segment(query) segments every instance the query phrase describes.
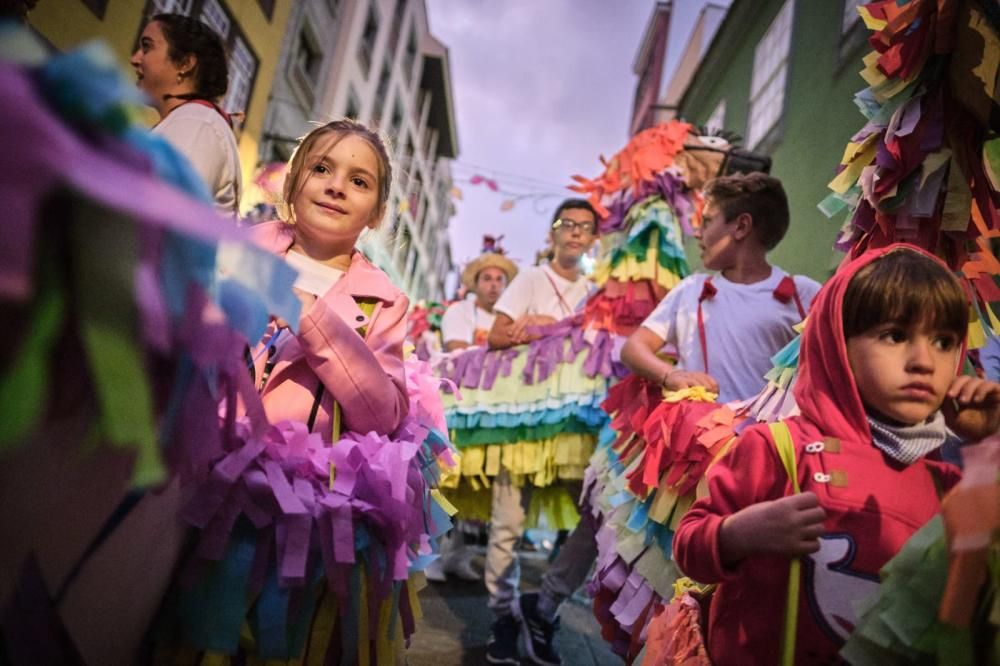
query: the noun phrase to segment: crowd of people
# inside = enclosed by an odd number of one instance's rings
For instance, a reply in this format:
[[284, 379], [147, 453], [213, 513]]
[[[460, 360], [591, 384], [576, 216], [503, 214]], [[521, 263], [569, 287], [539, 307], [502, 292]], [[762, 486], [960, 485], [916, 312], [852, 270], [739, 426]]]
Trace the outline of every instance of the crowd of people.
[[[801, 335], [792, 414], [773, 423], [749, 423], [699, 482], [697, 497], [667, 521], [673, 525], [663, 555], [694, 582], [715, 585], [700, 635], [701, 657], [720, 664], [774, 663], [791, 655], [802, 663], [834, 663], [857, 621], [856, 607], [878, 587], [879, 572], [941, 508], [942, 500], [962, 479], [961, 450], [1000, 432], [1000, 384], [966, 355], [971, 296], [955, 271], [926, 248], [894, 242], [851, 256], [823, 283], [786, 272], [767, 260], [793, 223], [782, 182], [766, 173], [719, 173], [681, 195], [696, 211], [693, 233], [703, 271], [682, 277], [644, 310], [641, 324], [602, 348], [599, 327], [588, 327], [594, 302], [608, 294], [585, 272], [583, 258], [594, 253], [610, 214], [599, 197], [566, 199], [555, 208], [547, 233], [548, 259], [535, 266], [516, 266], [493, 239], [461, 271], [461, 295], [445, 309], [429, 360], [434, 369], [485, 367], [526, 387], [503, 408], [477, 415], [475, 399], [464, 407], [462, 427], [483, 430], [485, 482], [475, 490], [488, 498], [488, 516], [465, 516], [456, 492], [457, 526], [446, 534], [429, 529], [393, 550], [368, 545], [388, 540], [405, 513], [351, 528], [351, 509], [329, 496], [265, 463], [239, 496], [244, 514], [218, 515], [234, 545], [219, 561], [248, 580], [258, 597], [232, 600], [222, 574], [200, 578], [194, 564], [169, 584], [157, 626], [185, 625], [185, 616], [200, 617], [207, 627], [227, 626], [231, 640], [218, 642], [210, 631], [152, 632], [146, 655], [179, 662], [214, 652], [235, 663], [273, 659], [308, 661], [319, 654], [329, 663], [389, 663], [402, 658], [394, 618], [412, 624], [415, 592], [398, 591], [416, 570], [441, 585], [451, 576], [484, 583], [495, 619], [485, 643], [488, 663], [559, 666], [559, 608], [594, 574], [603, 517], [595, 502], [593, 465], [581, 465], [610, 427], [605, 416], [574, 420], [572, 443], [552, 444], [554, 433], [488, 440], [486, 430], [500, 430], [505, 416], [523, 418], [509, 429], [541, 433], [546, 423], [517, 415], [553, 396], [536, 394], [551, 376], [568, 395], [583, 378], [579, 348], [610, 356], [602, 388], [578, 399], [595, 414], [609, 387], [633, 375], [660, 404], [705, 394], [720, 404], [745, 404], [766, 389], [774, 357]], [[219, 395], [219, 413], [232, 423], [296, 424], [298, 436], [215, 460], [209, 477], [239, 479], [254, 457], [285, 445], [303, 457], [288, 467], [316, 465], [310, 442], [322, 449], [373, 437], [392, 477], [392, 449], [420, 443], [430, 430], [447, 431], [442, 415], [415, 406], [412, 367], [406, 357], [409, 298], [356, 247], [363, 233], [378, 228], [386, 216], [394, 170], [385, 143], [375, 129], [345, 118], [318, 126], [302, 138], [289, 162], [280, 219], [253, 225], [245, 237], [295, 270], [289, 298], [298, 306], [298, 319], [273, 313], [262, 336], [239, 349], [255, 396]], [[242, 188], [233, 119], [218, 104], [227, 87], [226, 56], [219, 37], [199, 20], [159, 13], [145, 26], [130, 64], [160, 121], [151, 129], [187, 158], [219, 215], [236, 225]], [[518, 546], [533, 518], [532, 502], [555, 487], [579, 503], [579, 517], [547, 567], [539, 591], [521, 591]], [[252, 531], [268, 524], [253, 483], [269, 486], [283, 515], [305, 514], [325, 501], [330, 518], [322, 527], [283, 522], [266, 538]], [[362, 484], [364, 474], [332, 456], [320, 473], [331, 489]], [[464, 536], [480, 527], [489, 533], [482, 577]], [[285, 558], [278, 572], [266, 570], [255, 546], [272, 538]], [[656, 618], [652, 612], [636, 623], [635, 639], [644, 636]], [[408, 499], [406, 479], [387, 494], [402, 504]], [[537, 474], [514, 456], [537, 456]], [[301, 555], [301, 572], [290, 575], [292, 552]], [[275, 643], [272, 630], [288, 625], [288, 638]], [[365, 565], [340, 574], [331, 562]], [[357, 513], [375, 512], [376, 492]], [[790, 573], [790, 562], [804, 562], [802, 578]], [[682, 430], [681, 421], [663, 422], [663, 429]], [[488, 396], [493, 380], [474, 386]], [[310, 529], [323, 542], [310, 550]]]

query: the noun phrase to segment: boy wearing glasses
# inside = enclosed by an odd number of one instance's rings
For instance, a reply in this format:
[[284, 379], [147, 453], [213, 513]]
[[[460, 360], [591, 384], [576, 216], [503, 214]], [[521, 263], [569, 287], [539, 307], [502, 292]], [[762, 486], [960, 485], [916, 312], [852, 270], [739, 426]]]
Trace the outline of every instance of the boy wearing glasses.
[[592, 246], [596, 238], [597, 216], [590, 203], [582, 199], [570, 199], [561, 203], [554, 216], [549, 237], [553, 250], [553, 257], [547, 264], [522, 270], [510, 283], [495, 306], [496, 318], [489, 335], [489, 346], [495, 350], [529, 342], [535, 337], [526, 332], [528, 327], [550, 324], [573, 315], [580, 304], [585, 301], [593, 289], [593, 283], [581, 274], [580, 259]]
[[[634, 372], [672, 391], [699, 385], [719, 394], [719, 403], [745, 399], [757, 394], [765, 385], [764, 375], [771, 369], [771, 357], [795, 337], [793, 326], [805, 318], [806, 312], [820, 285], [806, 276], [791, 276], [767, 261], [766, 254], [780, 243], [790, 223], [787, 199], [780, 181], [761, 172], [744, 175], [720, 177], [706, 183], [703, 222], [696, 234], [704, 268], [718, 273], [691, 275], [677, 284], [625, 343], [621, 360]], [[677, 346], [678, 362], [673, 366], [656, 355], [666, 345]]]
[[[534, 664], [557, 666], [561, 662], [552, 642], [559, 625], [556, 613], [558, 606], [584, 582], [596, 555], [593, 526], [585, 515], [559, 551], [559, 555], [543, 578], [541, 594], [518, 595], [520, 569], [514, 547], [524, 531], [525, 514], [531, 498], [531, 486], [519, 487], [514, 485], [505, 469], [493, 481], [491, 516], [485, 574], [490, 608], [497, 614], [487, 649], [487, 660], [493, 664], [519, 664], [518, 637], [522, 634], [527, 655]], [[495, 306], [496, 318], [489, 335], [490, 348], [498, 349], [526, 343], [537, 337], [527, 332], [529, 327], [550, 324], [573, 315], [595, 288], [581, 272], [580, 259], [592, 246], [596, 238], [598, 216], [588, 201], [570, 198], [561, 203], [554, 215], [549, 237], [553, 252], [549, 263], [524, 269], [512, 281]], [[581, 489], [579, 481], [568, 492], [578, 498]]]

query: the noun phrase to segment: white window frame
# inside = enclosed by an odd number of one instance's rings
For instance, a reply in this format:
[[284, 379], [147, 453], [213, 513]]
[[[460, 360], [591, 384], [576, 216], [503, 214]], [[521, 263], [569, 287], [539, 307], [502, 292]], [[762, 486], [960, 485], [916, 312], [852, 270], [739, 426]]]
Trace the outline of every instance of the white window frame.
[[867, 3], [868, 0], [844, 0], [841, 33], [842, 35], [848, 33], [855, 24], [860, 20], [860, 16], [857, 11], [857, 7]]
[[222, 106], [225, 110], [242, 112], [246, 110], [257, 66], [256, 60], [248, 46], [241, 37], [235, 36], [229, 58], [229, 85]]
[[778, 123], [783, 115], [794, 13], [795, 0], [786, 0], [755, 49], [747, 127], [747, 146], [753, 151]]
[[716, 130], [720, 131], [725, 129], [726, 98], [722, 98], [717, 104], [703, 126], [709, 131]]
[[199, 18], [201, 20], [212, 28], [225, 40], [229, 34], [231, 27], [231, 20], [226, 12], [217, 0], [204, 0], [201, 10]]

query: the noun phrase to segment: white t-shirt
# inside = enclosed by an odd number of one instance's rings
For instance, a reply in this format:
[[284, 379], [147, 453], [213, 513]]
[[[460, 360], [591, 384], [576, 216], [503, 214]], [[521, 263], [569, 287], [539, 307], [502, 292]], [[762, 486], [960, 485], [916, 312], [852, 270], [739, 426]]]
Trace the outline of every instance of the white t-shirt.
[[194, 169], [206, 183], [219, 213], [235, 218], [238, 214], [239, 199], [241, 191], [241, 171], [238, 149], [233, 131], [219, 113], [213, 108], [197, 103], [186, 103], [172, 110], [152, 131], [161, 136], [188, 159]]
[[510, 283], [495, 306], [495, 311], [503, 313], [515, 320], [524, 315], [545, 315], [561, 320], [573, 314], [581, 305], [595, 288], [592, 282], [587, 277], [582, 275], [572, 282], [558, 275], [547, 265], [522, 269]]
[[464, 342], [471, 345], [487, 345], [487, 337], [495, 319], [495, 314], [484, 310], [476, 305], [476, 300], [474, 296], [465, 300], [451, 304], [446, 310], [442, 318], [441, 325], [442, 338], [445, 344], [454, 341]]
[[[793, 298], [789, 303], [782, 303], [775, 298], [774, 291], [787, 273], [773, 266], [770, 277], [752, 284], [732, 283], [720, 274], [711, 278], [718, 293], [701, 303], [707, 344], [708, 372], [720, 385], [719, 402], [748, 398], [758, 393], [766, 383], [764, 376], [772, 367], [770, 358], [796, 335], [792, 327], [802, 319]], [[678, 369], [705, 372], [697, 320], [698, 302], [708, 275], [696, 274], [684, 279], [662, 300], [642, 325], [669, 344], [677, 345], [679, 357]], [[794, 276], [797, 291], [803, 307], [806, 311], [821, 285], [808, 277]]]
[[343, 275], [344, 271], [318, 262], [298, 252], [290, 251], [285, 254], [285, 261], [300, 273], [294, 282], [293, 287], [317, 297], [323, 297], [329, 290]]

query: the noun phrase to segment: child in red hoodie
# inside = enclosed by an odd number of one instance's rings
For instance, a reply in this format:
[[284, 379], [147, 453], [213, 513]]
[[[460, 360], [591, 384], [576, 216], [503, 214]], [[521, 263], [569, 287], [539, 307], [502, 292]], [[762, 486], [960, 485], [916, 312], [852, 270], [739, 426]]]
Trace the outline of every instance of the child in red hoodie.
[[780, 650], [790, 558], [803, 558], [795, 663], [836, 663], [838, 651], [856, 620], [854, 606], [877, 588], [879, 571], [912, 534], [940, 510], [940, 495], [957, 482], [959, 469], [940, 461], [937, 450], [945, 440], [948, 427], [967, 439], [983, 438], [1000, 428], [1000, 385], [957, 374], [962, 364], [969, 305], [960, 283], [940, 261], [915, 247], [899, 244], [866, 253], [842, 268], [823, 288], [815, 301], [801, 343], [800, 373], [794, 392], [802, 414], [786, 421], [794, 444], [801, 494], [795, 496], [766, 424], [747, 428], [732, 452], [709, 471], [709, 495], [698, 500], [681, 521], [673, 542], [675, 560], [686, 574], [701, 583], [719, 583], [710, 607], [707, 642], [714, 664], [777, 664]]

